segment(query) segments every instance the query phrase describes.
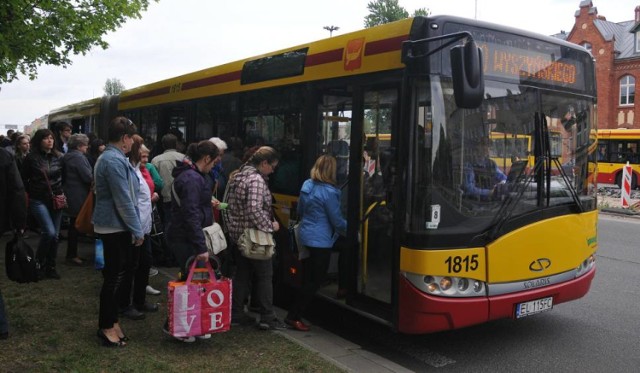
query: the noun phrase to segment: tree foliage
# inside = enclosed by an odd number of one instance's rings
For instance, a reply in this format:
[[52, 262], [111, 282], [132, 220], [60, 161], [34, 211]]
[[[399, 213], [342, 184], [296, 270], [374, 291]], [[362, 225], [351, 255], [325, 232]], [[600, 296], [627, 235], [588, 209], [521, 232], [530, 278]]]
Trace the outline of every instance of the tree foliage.
[[[400, 6], [398, 0], [376, 0], [366, 4], [370, 14], [365, 16], [364, 27], [368, 28], [404, 19], [409, 17], [409, 13], [404, 7]], [[413, 16], [428, 16], [431, 12], [425, 8], [420, 8], [414, 11]]]
[[115, 95], [121, 93], [125, 88], [124, 84], [118, 79], [116, 78], [110, 78], [106, 80], [104, 87], [104, 93], [106, 96]]
[[109, 46], [102, 38], [107, 32], [114, 31], [130, 18], [141, 18], [141, 12], [146, 10], [150, 0], [1, 0], [0, 5], [0, 84], [10, 82], [17, 78], [19, 73], [26, 75], [31, 79], [36, 79], [38, 66], [45, 64], [66, 67], [71, 64], [70, 55], [85, 54], [93, 47], [98, 46], [105, 49]]

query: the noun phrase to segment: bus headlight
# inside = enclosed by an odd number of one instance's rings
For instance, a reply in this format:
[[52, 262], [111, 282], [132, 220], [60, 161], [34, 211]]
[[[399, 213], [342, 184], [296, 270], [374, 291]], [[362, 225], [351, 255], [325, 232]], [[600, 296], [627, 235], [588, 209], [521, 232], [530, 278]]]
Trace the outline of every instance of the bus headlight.
[[486, 295], [486, 287], [484, 282], [475, 279], [460, 277], [423, 275], [406, 272], [401, 273], [418, 289], [428, 294], [433, 295], [449, 297], [474, 297]]
[[595, 263], [595, 257], [594, 255], [590, 255], [590, 256], [580, 263], [580, 264], [577, 269], [576, 274], [576, 278], [581, 276], [588, 272], [590, 269], [594, 267]]

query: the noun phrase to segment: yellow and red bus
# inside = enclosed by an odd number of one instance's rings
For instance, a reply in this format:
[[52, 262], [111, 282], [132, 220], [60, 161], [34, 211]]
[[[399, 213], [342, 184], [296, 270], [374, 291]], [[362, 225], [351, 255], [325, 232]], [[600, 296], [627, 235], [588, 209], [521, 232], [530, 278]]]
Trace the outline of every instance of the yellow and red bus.
[[[159, 141], [167, 131], [182, 132], [185, 143], [218, 136], [224, 139], [240, 138], [246, 147], [259, 142], [275, 147], [282, 155], [277, 172], [268, 181], [275, 198], [274, 211], [285, 227], [294, 220], [298, 192], [317, 156], [328, 153], [337, 157], [343, 209], [348, 225], [347, 235], [336, 244], [328, 283], [318, 292], [322, 298], [381, 322], [403, 333], [426, 333], [465, 327], [503, 318], [519, 318], [542, 312], [587, 294], [595, 272], [597, 209], [594, 183], [585, 172], [564, 172], [550, 139], [561, 130], [562, 155], [570, 154], [571, 170], [588, 169], [589, 130], [596, 128], [594, 107], [596, 95], [593, 59], [584, 48], [560, 40], [488, 23], [447, 16], [413, 18], [329, 38], [159, 81], [111, 96], [54, 110], [50, 114], [51, 126], [62, 120], [105, 137], [105, 124], [118, 113], [133, 119], [153, 152], [161, 152]], [[527, 153], [516, 166], [494, 163], [491, 175], [501, 179], [476, 197], [467, 184], [482, 179], [468, 173], [481, 156], [482, 144], [491, 143], [492, 133], [510, 134], [527, 141]], [[289, 237], [285, 229], [277, 233], [276, 277], [280, 285], [275, 295], [286, 293], [300, 281], [300, 262], [289, 249]], [[374, 163], [364, 164], [364, 150]]]
[[636, 189], [638, 185], [638, 180], [640, 177], [640, 130], [628, 129], [602, 129], [597, 131], [598, 137], [598, 146], [596, 155], [598, 164], [598, 175], [597, 179], [598, 183], [615, 184], [621, 187], [622, 174], [622, 170], [628, 161], [632, 169], [632, 177], [631, 188]]

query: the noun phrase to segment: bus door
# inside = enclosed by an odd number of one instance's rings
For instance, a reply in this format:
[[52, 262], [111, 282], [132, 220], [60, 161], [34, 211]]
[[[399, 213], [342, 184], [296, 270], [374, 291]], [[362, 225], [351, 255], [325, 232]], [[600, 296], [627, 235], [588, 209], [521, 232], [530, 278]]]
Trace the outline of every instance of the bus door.
[[[360, 247], [358, 289], [359, 294], [389, 305], [392, 300], [394, 258], [393, 231], [393, 201], [390, 200], [392, 187], [392, 168], [395, 163], [392, 144], [393, 124], [397, 122], [397, 89], [365, 90], [364, 95], [364, 103], [362, 107], [363, 124], [362, 129], [361, 169], [359, 190], [361, 198], [361, 207], [359, 223], [359, 243]], [[385, 312], [385, 319], [390, 316]]]
[[352, 141], [352, 123], [353, 101], [351, 92], [346, 87], [341, 89], [333, 88], [330, 93], [322, 94], [318, 108], [319, 122], [317, 137], [317, 148], [315, 157], [311, 163], [312, 165], [317, 157], [323, 154], [333, 155], [336, 159], [336, 177], [337, 185], [341, 190], [341, 212], [348, 221], [348, 234], [352, 237], [340, 237], [334, 248], [329, 269], [329, 277], [331, 281], [320, 289], [320, 293], [331, 299], [339, 299], [344, 302], [344, 297], [338, 294], [344, 294], [353, 275], [352, 267], [349, 263], [354, 257], [353, 253], [347, 242], [355, 242], [356, 231], [352, 222], [357, 220], [357, 216], [350, 209], [350, 200], [353, 195], [350, 191], [350, 185], [354, 183], [350, 178], [350, 161]]

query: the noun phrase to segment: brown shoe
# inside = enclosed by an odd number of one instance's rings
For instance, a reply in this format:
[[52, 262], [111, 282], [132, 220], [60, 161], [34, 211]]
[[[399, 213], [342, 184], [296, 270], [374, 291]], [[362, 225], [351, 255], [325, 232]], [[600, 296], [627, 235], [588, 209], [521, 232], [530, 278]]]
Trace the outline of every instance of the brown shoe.
[[310, 327], [299, 320], [295, 320], [285, 319], [284, 322], [291, 327], [296, 330], [300, 331], [305, 332], [310, 330]]

